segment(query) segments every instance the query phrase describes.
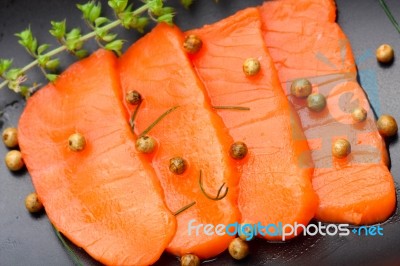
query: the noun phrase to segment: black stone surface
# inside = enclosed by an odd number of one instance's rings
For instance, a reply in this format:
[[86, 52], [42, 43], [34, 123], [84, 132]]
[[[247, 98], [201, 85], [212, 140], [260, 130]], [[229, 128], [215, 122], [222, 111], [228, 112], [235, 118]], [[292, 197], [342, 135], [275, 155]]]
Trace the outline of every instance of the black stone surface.
[[[269, 243], [261, 240], [251, 241], [251, 254], [246, 260], [239, 262], [234, 261], [225, 253], [205, 265], [318, 265], [400, 265], [400, 222], [398, 211], [383, 225], [384, 236], [359, 236], [333, 237], [329, 236], [299, 237], [285, 243]], [[58, 265], [62, 266], [75, 265], [58, 240], [45, 214], [33, 216], [26, 211], [24, 205], [24, 197], [33, 190], [29, 174], [25, 171], [10, 173], [2, 162], [0, 162], [0, 265], [8, 266], [25, 265], [36, 266]], [[400, 119], [400, 103], [398, 96], [400, 80], [398, 59], [388, 67], [383, 67], [376, 62], [374, 55], [375, 48], [382, 43], [390, 43], [396, 51], [400, 51], [400, 35], [391, 24], [376, 0], [337, 0], [338, 12], [338, 21], [350, 40], [357, 59], [361, 83], [370, 95], [375, 94], [373, 102], [377, 114], [388, 113]], [[15, 65], [23, 66], [30, 61], [29, 55], [18, 45], [14, 33], [21, 31], [30, 25], [32, 30], [41, 42], [56, 43], [48, 33], [49, 21], [66, 19], [69, 26], [80, 26], [86, 30], [75, 4], [83, 1], [55, 0], [0, 0], [0, 58], [14, 58]], [[178, 7], [177, 23], [185, 30], [211, 23], [227, 16], [244, 7], [260, 4], [262, 0], [220, 0], [218, 5], [211, 0], [197, 0], [196, 4], [188, 11]], [[24, 107], [24, 100], [6, 88], [0, 91], [0, 129], [10, 126], [17, 126], [19, 116]], [[398, 189], [400, 178], [400, 146], [396, 137], [389, 145], [392, 165], [391, 169]], [[180, 265], [176, 258], [165, 255], [156, 265]], [[86, 265], [99, 265], [79, 249], [74, 249]], [[394, 14], [400, 20], [400, 3], [395, 0], [387, 0]], [[141, 35], [121, 30], [121, 35], [131, 43]], [[32, 80], [44, 82], [38, 71], [33, 71], [29, 73]], [[72, 57], [63, 55], [63, 67], [74, 61]], [[4, 158], [7, 149], [0, 143], [0, 157]], [[178, 6], [178, 1], [167, 1], [173, 5]], [[107, 3], [103, 0], [103, 7], [108, 10]], [[94, 44], [90, 42], [89, 47], [94, 48]]]

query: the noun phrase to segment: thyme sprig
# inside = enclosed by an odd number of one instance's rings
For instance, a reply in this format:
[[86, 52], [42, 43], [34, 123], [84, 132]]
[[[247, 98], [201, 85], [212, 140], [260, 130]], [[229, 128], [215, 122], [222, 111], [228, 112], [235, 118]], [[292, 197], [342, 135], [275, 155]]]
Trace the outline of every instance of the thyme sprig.
[[124, 41], [116, 38], [118, 35], [109, 31], [121, 25], [127, 29], [135, 29], [142, 32], [150, 19], [160, 22], [172, 24], [174, 13], [172, 7], [164, 7], [164, 0], [143, 0], [143, 5], [135, 9], [127, 0], [109, 0], [108, 4], [113, 10], [116, 16], [116, 20], [112, 21], [108, 18], [101, 16], [102, 10], [101, 4], [91, 0], [87, 4], [82, 4], [77, 6], [82, 13], [83, 18], [89, 26], [91, 30], [89, 33], [83, 34], [81, 29], [77, 27], [68, 31], [66, 21], [51, 21], [51, 25], [50, 34], [55, 37], [61, 46], [49, 51], [50, 44], [39, 44], [29, 27], [16, 35], [19, 39], [18, 41], [34, 59], [31, 63], [21, 68], [13, 67], [13, 63], [11, 59], [0, 59], [0, 79], [4, 79], [0, 84], [0, 90], [8, 85], [9, 89], [28, 97], [39, 84], [27, 85], [25, 83], [27, 79], [26, 72], [34, 67], [39, 66], [47, 79], [53, 82], [57, 77], [55, 72], [59, 66], [60, 62], [58, 58], [53, 58], [58, 54], [62, 52], [67, 51], [75, 55], [80, 58], [87, 56], [88, 52], [83, 47], [84, 43], [90, 39], [95, 38], [100, 47], [113, 51], [120, 56]]

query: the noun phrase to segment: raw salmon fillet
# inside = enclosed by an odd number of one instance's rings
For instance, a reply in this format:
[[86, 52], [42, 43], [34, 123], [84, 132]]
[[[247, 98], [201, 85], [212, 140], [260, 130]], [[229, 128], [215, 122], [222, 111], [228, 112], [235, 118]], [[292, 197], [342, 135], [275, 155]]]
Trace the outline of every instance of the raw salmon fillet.
[[[292, 112], [291, 107], [281, 88], [272, 60], [266, 49], [261, 33], [261, 25], [259, 13], [256, 8], [249, 8], [217, 23], [186, 33], [199, 35], [203, 42], [203, 46], [200, 52], [191, 57], [193, 64], [205, 86], [214, 106], [236, 106], [249, 107], [250, 111], [218, 110], [218, 112], [235, 141], [242, 141], [248, 145], [249, 153], [245, 159], [236, 163], [242, 174], [239, 185], [240, 190], [238, 203], [242, 216], [242, 222], [254, 224], [260, 223], [265, 226], [269, 224], [307, 224], [314, 217], [318, 201], [312, 188], [311, 179], [313, 168], [309, 148], [302, 131], [296, 114]], [[258, 58], [261, 64], [261, 71], [254, 77], [246, 77], [242, 69], [243, 62], [249, 57]], [[264, 237], [268, 239], [283, 239], [270, 229]], [[294, 237], [294, 232], [287, 231], [287, 238]]]
[[[233, 237], [226, 235], [220, 236], [216, 234], [207, 235], [201, 226], [196, 236], [196, 228], [190, 230], [190, 223], [194, 226], [201, 224], [227, 224], [236, 222], [240, 219], [239, 212], [236, 205], [238, 176], [228, 153], [232, 139], [227, 133], [222, 121], [213, 111], [208, 100], [205, 96], [203, 85], [197, 77], [186, 54], [183, 50], [183, 33], [176, 27], [172, 27], [165, 24], [160, 24], [150, 33], [131, 46], [119, 61], [119, 68], [122, 86], [124, 93], [134, 90], [138, 91], [144, 99], [137, 116], [135, 127], [137, 134], [141, 133], [163, 113], [171, 107], [180, 106], [176, 110], [169, 114], [148, 133], [158, 141], [158, 148], [150, 158], [164, 189], [167, 205], [173, 212], [194, 201], [195, 205], [177, 216], [178, 225], [176, 235], [167, 249], [170, 253], [181, 256], [186, 253], [193, 253], [202, 258], [213, 257], [226, 249]], [[224, 182], [229, 189], [227, 197], [219, 201], [210, 200], [201, 192], [199, 184], [199, 175], [201, 170], [205, 192], [215, 197], [219, 189]], [[169, 169], [169, 160], [177, 156], [184, 158], [188, 164], [187, 170], [181, 175], [173, 174]], [[136, 108], [127, 106], [129, 114]]]
[[[83, 248], [95, 259], [107, 265], [148, 265], [156, 262], [175, 234], [176, 226], [175, 218], [165, 206], [163, 191], [152, 167], [135, 151], [134, 138], [126, 119], [120, 97], [119, 75], [116, 71], [116, 58], [111, 52], [99, 50], [88, 58], [74, 64], [61, 74], [55, 84], [50, 84], [41, 89], [30, 98], [19, 122], [19, 141], [24, 160], [27, 166], [35, 188], [53, 225], [74, 243]], [[83, 151], [77, 152], [71, 151], [68, 146], [68, 137], [77, 131], [85, 136], [87, 143]]]
[[[283, 0], [264, 3], [260, 10], [263, 22], [263, 30], [265, 42], [277, 68], [282, 87], [299, 115], [306, 136], [312, 150], [312, 157], [315, 164], [315, 170], [313, 178], [313, 186], [319, 197], [320, 203], [316, 218], [323, 221], [356, 224], [371, 224], [384, 221], [393, 213], [396, 201], [393, 179], [388, 169], [388, 157], [384, 141], [377, 131], [372, 111], [365, 93], [356, 80], [356, 66], [349, 42], [339, 26], [333, 21], [331, 16], [309, 16], [308, 6], [316, 6], [319, 0]], [[307, 109], [305, 100], [297, 99], [290, 95], [290, 84], [296, 78], [308, 78], [313, 84], [313, 91], [323, 93], [327, 100], [327, 108], [319, 113], [313, 113]], [[344, 159], [335, 159], [331, 153], [331, 146], [334, 140], [340, 137], [348, 139], [351, 144], [351, 155]], [[358, 124], [352, 120], [351, 113], [354, 107], [363, 106], [369, 113], [366, 121]], [[280, 12], [289, 6], [296, 11], [296, 18], [291, 18]], [[326, 12], [322, 7], [318, 13]]]

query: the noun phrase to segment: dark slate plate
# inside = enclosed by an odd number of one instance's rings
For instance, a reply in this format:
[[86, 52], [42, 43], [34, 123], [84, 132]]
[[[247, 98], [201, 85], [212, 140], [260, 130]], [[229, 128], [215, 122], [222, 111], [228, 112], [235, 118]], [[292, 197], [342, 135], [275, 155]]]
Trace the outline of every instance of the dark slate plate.
[[[268, 243], [259, 239], [251, 243], [251, 255], [242, 262], [233, 261], [226, 252], [207, 265], [279, 265], [283, 264], [308, 265], [318, 264], [325, 265], [369, 265], [400, 264], [400, 221], [398, 211], [383, 226], [384, 236], [357, 236], [352, 234], [345, 237], [320, 236], [308, 237], [299, 237], [286, 243]], [[2, 162], [0, 168], [0, 265], [39, 265], [73, 265], [73, 262], [61, 245], [54, 233], [46, 215], [31, 216], [24, 208], [24, 197], [33, 190], [29, 174], [24, 171], [14, 174], [9, 172]], [[383, 67], [376, 63], [374, 52], [378, 45], [385, 42], [393, 45], [396, 52], [400, 50], [400, 36], [387, 18], [376, 0], [338, 0], [338, 21], [350, 39], [358, 64], [361, 83], [370, 95], [377, 113], [391, 113], [399, 119], [400, 107], [397, 93], [400, 82], [399, 67], [397, 60], [389, 67]], [[30, 25], [40, 42], [55, 43], [48, 33], [50, 20], [61, 20], [65, 18], [70, 26], [80, 26], [85, 29], [75, 5], [78, 1], [58, 0], [0, 0], [0, 58], [13, 58], [16, 66], [22, 66], [29, 62], [29, 57], [17, 43], [13, 34]], [[211, 23], [227, 16], [244, 7], [260, 4], [262, 0], [220, 0], [219, 5], [210, 0], [198, 0], [196, 4], [188, 11], [178, 7], [177, 23], [184, 29], [202, 26], [207, 23]], [[0, 91], [0, 124], [1, 130], [8, 126], [17, 126], [19, 116], [24, 106], [24, 101], [8, 89]], [[389, 144], [392, 166], [391, 170], [397, 184], [400, 180], [400, 146], [396, 138]], [[178, 265], [178, 259], [165, 255], [156, 265]], [[400, 5], [398, 1], [388, 0], [388, 5], [392, 7], [395, 16], [400, 20]], [[79, 249], [74, 248], [86, 265], [98, 264]], [[122, 31], [124, 38], [131, 42], [138, 38], [139, 33]], [[33, 80], [44, 82], [37, 70], [29, 73]], [[74, 60], [68, 56], [63, 56], [64, 67]], [[0, 144], [0, 157], [3, 158], [7, 150]], [[176, 0], [169, 3], [178, 6]]]

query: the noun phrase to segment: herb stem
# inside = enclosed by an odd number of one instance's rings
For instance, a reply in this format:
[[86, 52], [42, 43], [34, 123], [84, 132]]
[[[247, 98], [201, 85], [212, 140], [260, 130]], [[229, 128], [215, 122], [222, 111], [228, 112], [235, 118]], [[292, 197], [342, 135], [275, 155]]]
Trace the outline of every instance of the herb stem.
[[400, 27], [396, 20], [395, 19], [387, 5], [384, 0], [379, 0], [379, 2], [381, 6], [385, 12], [387, 16], [391, 22], [398, 32], [399, 34], [400, 32]]
[[138, 136], [141, 137], [145, 135], [150, 132], [150, 130], [154, 128], [159, 122], [169, 114], [178, 108], [180, 106], [176, 106], [169, 109], [161, 115], [147, 128]]
[[137, 115], [140, 107], [142, 103], [142, 100], [141, 100], [136, 107], [133, 114], [132, 115], [129, 122], [132, 132], [133, 133], [134, 133], [135, 121]]
[[249, 107], [233, 106], [212, 106], [212, 108], [216, 109], [220, 109], [235, 110], [240, 110], [249, 111], [250, 109]]
[[84, 266], [84, 265], [80, 260], [79, 258], [68, 244], [65, 240], [64, 238], [58, 230], [53, 226], [55, 232], [58, 238], [64, 247], [70, 255], [75, 265], [80, 266]]
[[224, 194], [220, 197], [220, 194], [222, 190], [225, 185], [225, 183], [222, 184], [217, 193], [217, 196], [215, 197], [213, 197], [207, 194], [203, 186], [202, 179], [202, 171], [200, 170], [199, 178], [199, 182], [200, 188], [202, 192], [208, 199], [212, 200], [217, 201], [221, 200], [227, 196], [229, 188], [227, 187], [226, 186]]
[[195, 201], [183, 207], [174, 213], [174, 216], [176, 216], [185, 211], [197, 203]]

